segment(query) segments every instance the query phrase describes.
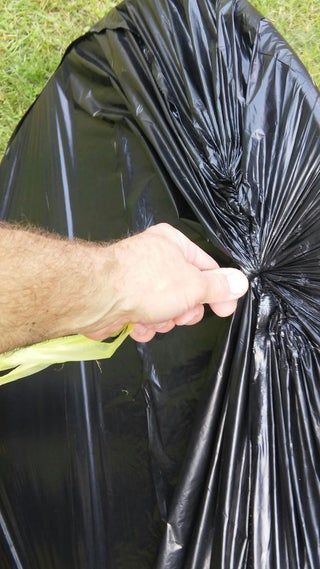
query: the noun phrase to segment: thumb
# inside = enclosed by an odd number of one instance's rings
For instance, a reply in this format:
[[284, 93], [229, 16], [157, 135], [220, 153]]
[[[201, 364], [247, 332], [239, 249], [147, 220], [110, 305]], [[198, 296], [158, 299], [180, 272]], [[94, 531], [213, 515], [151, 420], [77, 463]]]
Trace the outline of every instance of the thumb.
[[205, 297], [202, 301], [204, 303], [213, 304], [226, 302], [237, 299], [244, 295], [247, 292], [249, 283], [247, 278], [240, 270], [229, 268], [225, 268], [221, 269], [215, 269], [202, 272], [202, 276], [205, 281], [204, 283]]

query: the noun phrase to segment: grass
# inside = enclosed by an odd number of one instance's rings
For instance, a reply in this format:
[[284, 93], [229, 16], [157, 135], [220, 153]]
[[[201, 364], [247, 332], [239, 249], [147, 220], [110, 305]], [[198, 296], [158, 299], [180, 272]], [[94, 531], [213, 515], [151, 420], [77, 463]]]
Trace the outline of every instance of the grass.
[[296, 52], [307, 68], [318, 86], [320, 86], [320, 0], [251, 0], [251, 2], [260, 12], [268, 17]]
[[[57, 66], [65, 49], [72, 40], [86, 31], [95, 21], [99, 19], [112, 7], [117, 4], [116, 0], [0, 0], [0, 157], [1, 157], [11, 133], [18, 121], [33, 101]], [[320, 85], [320, 6], [320, 0], [252, 0], [253, 4], [264, 14], [270, 18], [296, 51], [311, 73], [315, 81]]]
[[9, 137], [16, 124], [41, 90], [59, 63], [64, 52], [69, 43], [84, 32], [107, 12], [116, 2], [111, 0], [0, 0], [0, 157], [2, 155]]

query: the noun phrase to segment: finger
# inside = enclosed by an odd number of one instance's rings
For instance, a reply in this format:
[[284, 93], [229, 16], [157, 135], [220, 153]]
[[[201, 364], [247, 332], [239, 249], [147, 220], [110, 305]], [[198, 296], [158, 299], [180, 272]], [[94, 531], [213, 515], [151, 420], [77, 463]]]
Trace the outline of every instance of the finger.
[[143, 335], [150, 332], [155, 332], [152, 325], [137, 323], [133, 325], [133, 332], [138, 335]]
[[152, 324], [144, 324], [138, 323], [134, 325], [134, 329], [139, 335], [151, 332], [158, 333], [164, 333], [171, 330], [175, 327], [175, 323], [174, 320], [169, 320], [164, 322]]
[[197, 313], [199, 314], [195, 315], [193, 319], [186, 323], [187, 326], [189, 326], [197, 324], [203, 319], [204, 312], [204, 308], [203, 306], [203, 311]]
[[199, 305], [189, 310], [182, 315], [176, 318], [175, 319], [175, 323], [180, 326], [185, 325], [193, 324], [197, 323], [202, 320], [204, 313], [204, 307], [203, 305]]
[[237, 307], [237, 301], [228, 301], [230, 302], [220, 303], [214, 304], [216, 303], [214, 303], [210, 305], [211, 308], [216, 315], [220, 317], [227, 317], [234, 313]]
[[219, 267], [218, 263], [209, 255], [199, 247], [196, 245], [181, 232], [170, 225], [165, 223], [161, 223], [149, 229], [160, 235], [164, 235], [180, 247], [185, 257], [186, 261], [192, 264], [201, 270], [212, 270]]
[[248, 281], [245, 275], [237, 269], [225, 268], [223, 269], [219, 269], [201, 272], [201, 277], [204, 281], [203, 297], [200, 302], [202, 303], [215, 304], [237, 299], [244, 295], [248, 289]]
[[155, 335], [155, 331], [151, 330], [150, 330], [139, 325], [135, 325], [133, 330], [130, 334], [131, 338], [137, 342], [139, 342], [143, 343], [148, 342], [153, 339]]
[[147, 324], [143, 325], [139, 324], [135, 325], [135, 327], [138, 326], [138, 334], [145, 334], [150, 332], [159, 333], [166, 333], [172, 330], [175, 326], [176, 325], [174, 320], [170, 320], [161, 323], [151, 324]]
[[166, 333], [172, 330], [175, 326], [176, 325], [174, 320], [172, 320], [159, 324], [154, 325], [154, 330], [158, 333]]

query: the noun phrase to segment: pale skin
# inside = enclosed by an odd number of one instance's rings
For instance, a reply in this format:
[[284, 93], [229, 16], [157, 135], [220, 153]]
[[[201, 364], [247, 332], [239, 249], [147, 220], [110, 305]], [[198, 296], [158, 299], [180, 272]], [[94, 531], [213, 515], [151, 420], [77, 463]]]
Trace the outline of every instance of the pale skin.
[[133, 324], [132, 339], [141, 342], [149, 342], [157, 333], [166, 333], [176, 326], [197, 324], [203, 317], [205, 304], [209, 304], [212, 310], [222, 318], [234, 313], [239, 298], [247, 291], [248, 282], [243, 273], [235, 269], [221, 269], [214, 259], [194, 244], [180, 232], [167, 224], [158, 224], [139, 234], [112, 244], [88, 242], [83, 240], [70, 241], [56, 235], [4, 223], [0, 223], [0, 352], [6, 351], [56, 337], [79, 333], [96, 340], [103, 340], [129, 323]]

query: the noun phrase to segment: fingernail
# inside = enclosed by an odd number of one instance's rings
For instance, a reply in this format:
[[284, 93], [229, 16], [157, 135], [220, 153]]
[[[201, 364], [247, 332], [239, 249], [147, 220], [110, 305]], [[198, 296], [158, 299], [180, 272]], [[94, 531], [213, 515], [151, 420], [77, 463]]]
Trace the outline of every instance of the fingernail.
[[247, 292], [248, 288], [248, 280], [244, 274], [240, 271], [236, 269], [226, 269], [226, 276], [231, 294], [235, 297], [239, 297], [243, 295]]

